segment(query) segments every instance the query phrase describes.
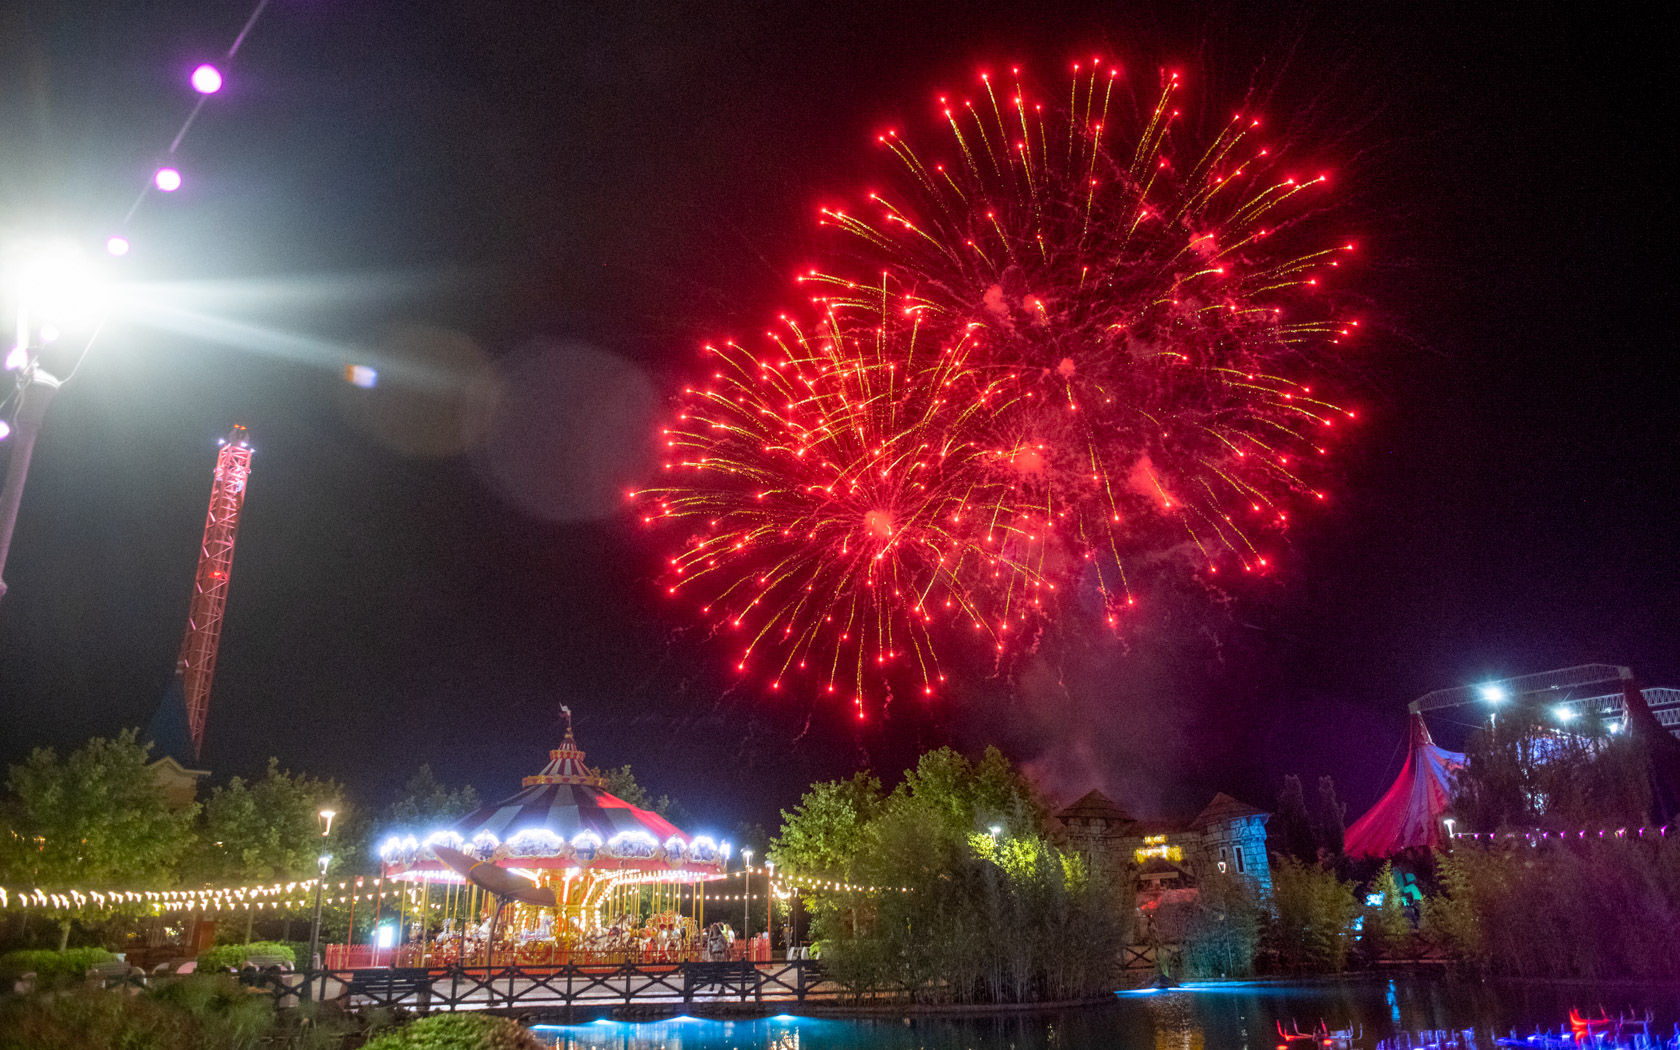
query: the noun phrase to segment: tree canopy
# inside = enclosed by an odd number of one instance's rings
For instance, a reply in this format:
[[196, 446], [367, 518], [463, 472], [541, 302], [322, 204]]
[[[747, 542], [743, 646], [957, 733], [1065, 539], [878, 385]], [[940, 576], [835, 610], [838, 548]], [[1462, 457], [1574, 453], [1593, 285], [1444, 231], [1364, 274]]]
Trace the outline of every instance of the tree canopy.
[[[342, 788], [335, 782], [282, 770], [277, 759], [271, 758], [264, 776], [249, 782], [237, 776], [215, 789], [204, 805], [204, 818], [191, 874], [206, 881], [263, 881], [303, 879], [316, 875], [318, 855], [328, 851], [341, 861], [351, 860], [355, 844], [339, 823], [348, 818]], [[334, 832], [330, 842], [323, 839], [318, 813], [324, 808], [335, 809]]]
[[6, 876], [34, 885], [104, 889], [153, 884], [173, 871], [192, 841], [192, 825], [198, 806], [171, 809], [156, 773], [148, 767], [150, 746], [139, 744], [137, 730], [125, 730], [112, 739], [95, 738], [63, 759], [51, 748], [36, 748], [24, 762], [10, 767], [4, 817], [11, 834], [4, 840]]

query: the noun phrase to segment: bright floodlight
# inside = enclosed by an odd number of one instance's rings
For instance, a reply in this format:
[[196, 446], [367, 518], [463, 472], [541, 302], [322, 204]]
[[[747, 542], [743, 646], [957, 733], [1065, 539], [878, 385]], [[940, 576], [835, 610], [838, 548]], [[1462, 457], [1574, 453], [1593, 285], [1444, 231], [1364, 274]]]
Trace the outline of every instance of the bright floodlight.
[[193, 88], [201, 94], [212, 94], [220, 90], [223, 85], [223, 77], [219, 70], [208, 64], [202, 64], [193, 70], [190, 79]]
[[174, 192], [182, 186], [182, 177], [178, 170], [170, 167], [165, 167], [157, 170], [154, 177], [154, 185], [162, 192]]
[[130, 243], [126, 238], [119, 235], [112, 235], [106, 242], [106, 250], [108, 254], [119, 257], [127, 254], [131, 248]]
[[1507, 693], [1500, 685], [1482, 685], [1479, 690], [1482, 697], [1486, 702], [1497, 704], [1507, 699]]
[[1559, 721], [1566, 723], [1572, 720], [1576, 717], [1576, 712], [1568, 707], [1559, 706], [1555, 709], [1555, 714]]
[[10, 425], [4, 420], [0, 418], [0, 440], [4, 440], [10, 435]]
[[[99, 274], [79, 246], [72, 242], [59, 240], [18, 242], [7, 254], [4, 263], [4, 282], [16, 296], [18, 306], [34, 334], [45, 337], [62, 330], [87, 328], [103, 313], [104, 287]], [[25, 358], [20, 356], [15, 365], [8, 359], [8, 367], [21, 367]]]

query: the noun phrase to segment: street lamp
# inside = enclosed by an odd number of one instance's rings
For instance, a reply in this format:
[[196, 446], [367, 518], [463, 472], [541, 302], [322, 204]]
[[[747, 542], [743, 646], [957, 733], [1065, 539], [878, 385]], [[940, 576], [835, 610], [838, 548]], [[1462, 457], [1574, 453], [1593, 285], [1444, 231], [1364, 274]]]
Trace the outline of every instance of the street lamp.
[[[332, 854], [323, 852], [318, 859], [320, 874], [317, 883], [314, 917], [312, 923], [308, 966], [311, 971], [318, 970], [321, 964], [319, 957], [319, 937], [325, 879]], [[332, 821], [337, 812], [330, 808], [321, 808], [317, 815], [323, 839], [329, 835]], [[313, 976], [306, 983], [305, 990], [307, 999], [313, 982]]]
[[774, 886], [773, 879], [775, 866], [773, 860], [767, 860], [766, 897], [766, 926], [767, 950], [773, 942], [773, 914]]
[[[0, 430], [10, 447], [4, 485], [0, 490], [0, 577], [4, 570], [36, 437], [52, 397], [63, 382], [40, 366], [39, 353], [44, 345], [53, 341], [60, 329], [92, 322], [100, 312], [101, 285], [84, 255], [71, 244], [59, 242], [22, 242], [7, 251], [0, 279], [0, 292], [10, 299], [14, 311], [15, 341], [4, 355], [4, 371], [15, 373], [16, 407], [9, 435]], [[6, 593], [6, 583], [0, 578], [0, 599]]]
[[320, 970], [319, 951], [319, 939], [323, 899], [323, 892], [327, 871], [332, 857], [331, 853], [324, 853], [318, 858], [319, 872], [316, 890], [314, 916], [311, 929], [309, 966], [310, 975], [305, 982], [305, 1000], [313, 997], [313, 987], [314, 971]]
[[750, 848], [742, 849], [743, 865], [743, 887], [744, 907], [742, 939], [749, 937], [750, 923], [750, 861], [754, 851]]

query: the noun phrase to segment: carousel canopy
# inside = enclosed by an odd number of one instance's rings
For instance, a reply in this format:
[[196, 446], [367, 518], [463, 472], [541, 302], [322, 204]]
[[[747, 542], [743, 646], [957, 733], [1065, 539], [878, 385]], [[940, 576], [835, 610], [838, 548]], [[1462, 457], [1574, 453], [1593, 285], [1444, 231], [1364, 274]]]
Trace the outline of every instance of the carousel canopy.
[[569, 721], [564, 739], [540, 773], [523, 778], [523, 790], [502, 801], [482, 807], [450, 826], [423, 836], [392, 836], [379, 850], [388, 877], [448, 872], [431, 848], [434, 844], [450, 847], [479, 860], [515, 868], [666, 872], [677, 878], [708, 878], [721, 874], [728, 855], [728, 844], [690, 835], [655, 813], [641, 809], [605, 791], [605, 778], [585, 764], [585, 755], [576, 742]]

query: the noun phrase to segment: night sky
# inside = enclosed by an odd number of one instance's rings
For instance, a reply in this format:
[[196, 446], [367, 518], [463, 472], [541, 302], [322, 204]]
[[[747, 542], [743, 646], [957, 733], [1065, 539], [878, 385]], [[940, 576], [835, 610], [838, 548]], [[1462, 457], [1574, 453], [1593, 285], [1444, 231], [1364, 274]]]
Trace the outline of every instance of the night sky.
[[[999, 744], [1063, 801], [1097, 784], [1142, 816], [1188, 816], [1219, 788], [1269, 806], [1285, 773], [1333, 774], [1356, 816], [1398, 770], [1406, 702], [1431, 689], [1594, 661], [1629, 664], [1646, 685], [1678, 685], [1674, 344], [1674, 58], [1655, 26], [1587, 5], [1144, 4], [584, 4], [273, 0], [182, 148], [183, 191], [144, 203], [123, 273], [146, 287], [136, 317], [112, 323], [53, 407], [38, 447], [0, 603], [0, 761], [149, 721], [179, 647], [218, 435], [243, 422], [256, 448], [209, 720], [205, 762], [217, 777], [258, 772], [271, 754], [379, 805], [419, 763], [498, 798], [544, 762], [566, 702], [593, 763], [634, 765], [645, 785], [680, 797], [705, 831], [774, 820], [808, 782], [870, 766], [891, 777], [926, 746]], [[703, 340], [755, 333], [796, 297], [790, 278], [824, 242], [814, 211], [887, 171], [873, 138], [888, 125], [932, 142], [935, 93], [968, 91], [978, 70], [1018, 64], [1059, 92], [1071, 60], [1111, 55], [1148, 94], [1161, 67], [1179, 70], [1197, 113], [1256, 107], [1291, 154], [1333, 173], [1336, 224], [1362, 247], [1339, 292], [1364, 320], [1357, 438], [1347, 441], [1329, 503], [1300, 515], [1279, 572], [1218, 602], [1170, 602], [1126, 639], [995, 681], [974, 667], [930, 709], [907, 700], [860, 727], [848, 707], [735, 687], [723, 649], [658, 592], [659, 545], [626, 514], [622, 489], [650, 469], [655, 414], [696, 368]], [[19, 0], [0, 11], [0, 233], [56, 228], [95, 245], [115, 226], [190, 106], [185, 72], [223, 53], [250, 9], [239, 3], [69, 4]], [[343, 365], [379, 364], [376, 392], [345, 385]], [[1449, 711], [1435, 725], [1445, 743], [1458, 739]]]

